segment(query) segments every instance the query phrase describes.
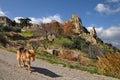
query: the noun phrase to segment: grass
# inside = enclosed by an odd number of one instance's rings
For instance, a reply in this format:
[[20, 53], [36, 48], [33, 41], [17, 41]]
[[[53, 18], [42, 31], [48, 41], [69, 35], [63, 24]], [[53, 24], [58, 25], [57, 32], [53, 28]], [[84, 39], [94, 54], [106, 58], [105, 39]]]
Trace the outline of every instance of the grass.
[[52, 55], [45, 51], [41, 51], [41, 53], [38, 53], [37, 58], [40, 59], [45, 60], [53, 64], [64, 64], [62, 62], [58, 60], [57, 56]]
[[0, 46], [0, 49], [9, 51], [10, 52], [16, 53], [16, 50], [11, 48], [7, 48]]
[[22, 32], [22, 36], [27, 37], [25, 38], [29, 37], [32, 37], [33, 35], [32, 31], [30, 30], [26, 30]]
[[57, 38], [51, 43], [49, 43], [50, 46], [54, 46], [56, 48], [63, 47], [67, 47], [68, 48], [72, 46], [73, 42], [69, 39], [64, 37], [59, 37], [61, 38]]

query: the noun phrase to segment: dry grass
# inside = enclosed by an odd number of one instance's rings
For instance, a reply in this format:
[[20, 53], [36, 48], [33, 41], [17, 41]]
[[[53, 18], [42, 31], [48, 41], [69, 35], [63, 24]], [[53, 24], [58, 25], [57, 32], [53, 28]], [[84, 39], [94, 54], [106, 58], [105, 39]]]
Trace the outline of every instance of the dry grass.
[[105, 57], [99, 57], [98, 60], [98, 64], [97, 65], [99, 72], [103, 73], [117, 77], [120, 77], [120, 54], [110, 54]]

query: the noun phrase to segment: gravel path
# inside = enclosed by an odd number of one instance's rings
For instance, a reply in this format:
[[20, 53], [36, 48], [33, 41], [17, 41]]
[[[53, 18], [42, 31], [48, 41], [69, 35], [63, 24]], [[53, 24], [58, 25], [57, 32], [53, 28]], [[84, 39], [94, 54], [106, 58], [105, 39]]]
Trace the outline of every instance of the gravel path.
[[28, 73], [26, 69], [25, 68], [21, 68], [17, 66], [16, 56], [17, 55], [10, 52], [3, 50], [0, 49], [0, 80], [119, 80], [114, 78], [113, 78], [100, 75], [92, 74], [91, 74], [87, 72], [82, 71], [73, 69], [65, 68], [59, 65], [53, 64], [51, 64], [45, 61], [39, 60], [37, 60], [30, 65], [32, 65], [31, 70], [32, 68], [32, 73]]

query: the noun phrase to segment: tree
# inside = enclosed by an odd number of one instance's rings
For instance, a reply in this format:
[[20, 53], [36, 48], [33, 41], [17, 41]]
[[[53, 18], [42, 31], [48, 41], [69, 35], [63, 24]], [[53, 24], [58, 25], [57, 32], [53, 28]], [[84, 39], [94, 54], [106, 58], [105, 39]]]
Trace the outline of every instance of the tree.
[[74, 49], [78, 49], [82, 51], [85, 50], [83, 49], [89, 46], [89, 43], [88, 43], [83, 39], [79, 36], [78, 36], [74, 38], [73, 43], [73, 47]]
[[15, 20], [12, 21], [12, 26], [16, 26], [16, 24], [17, 24]]
[[25, 27], [30, 27], [31, 25], [30, 21], [32, 20], [28, 18], [20, 18], [19, 21], [20, 21], [20, 25], [22, 28]]

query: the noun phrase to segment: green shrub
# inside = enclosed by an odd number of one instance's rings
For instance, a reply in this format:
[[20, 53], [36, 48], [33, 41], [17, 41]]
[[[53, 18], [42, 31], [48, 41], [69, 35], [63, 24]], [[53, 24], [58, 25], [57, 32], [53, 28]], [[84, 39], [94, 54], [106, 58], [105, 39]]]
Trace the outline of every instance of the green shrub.
[[97, 45], [93, 45], [88, 42], [84, 39], [83, 39], [79, 36], [78, 36], [73, 39], [73, 43], [72, 48], [75, 49], [81, 50], [82, 52], [86, 53], [89, 58], [92, 58], [97, 59], [97, 56], [105, 56], [106, 53], [105, 50], [104, 50], [98, 46]]
[[2, 32], [0, 32], [0, 44], [4, 47], [6, 47], [8, 42], [6, 35]]
[[74, 49], [78, 49], [84, 52], [85, 52], [86, 49], [88, 49], [89, 43], [85, 41], [87, 40], [82, 39], [82, 38], [78, 36], [73, 39], [73, 44], [72, 48]]
[[57, 47], [61, 47], [70, 48], [72, 47], [73, 43], [70, 39], [63, 37], [59, 38], [58, 38], [54, 40], [53, 45]]
[[0, 26], [0, 32], [3, 32], [3, 26]]
[[21, 28], [20, 27], [8, 26], [4, 26], [3, 29], [3, 31], [8, 32], [12, 31], [15, 32], [21, 32]]

